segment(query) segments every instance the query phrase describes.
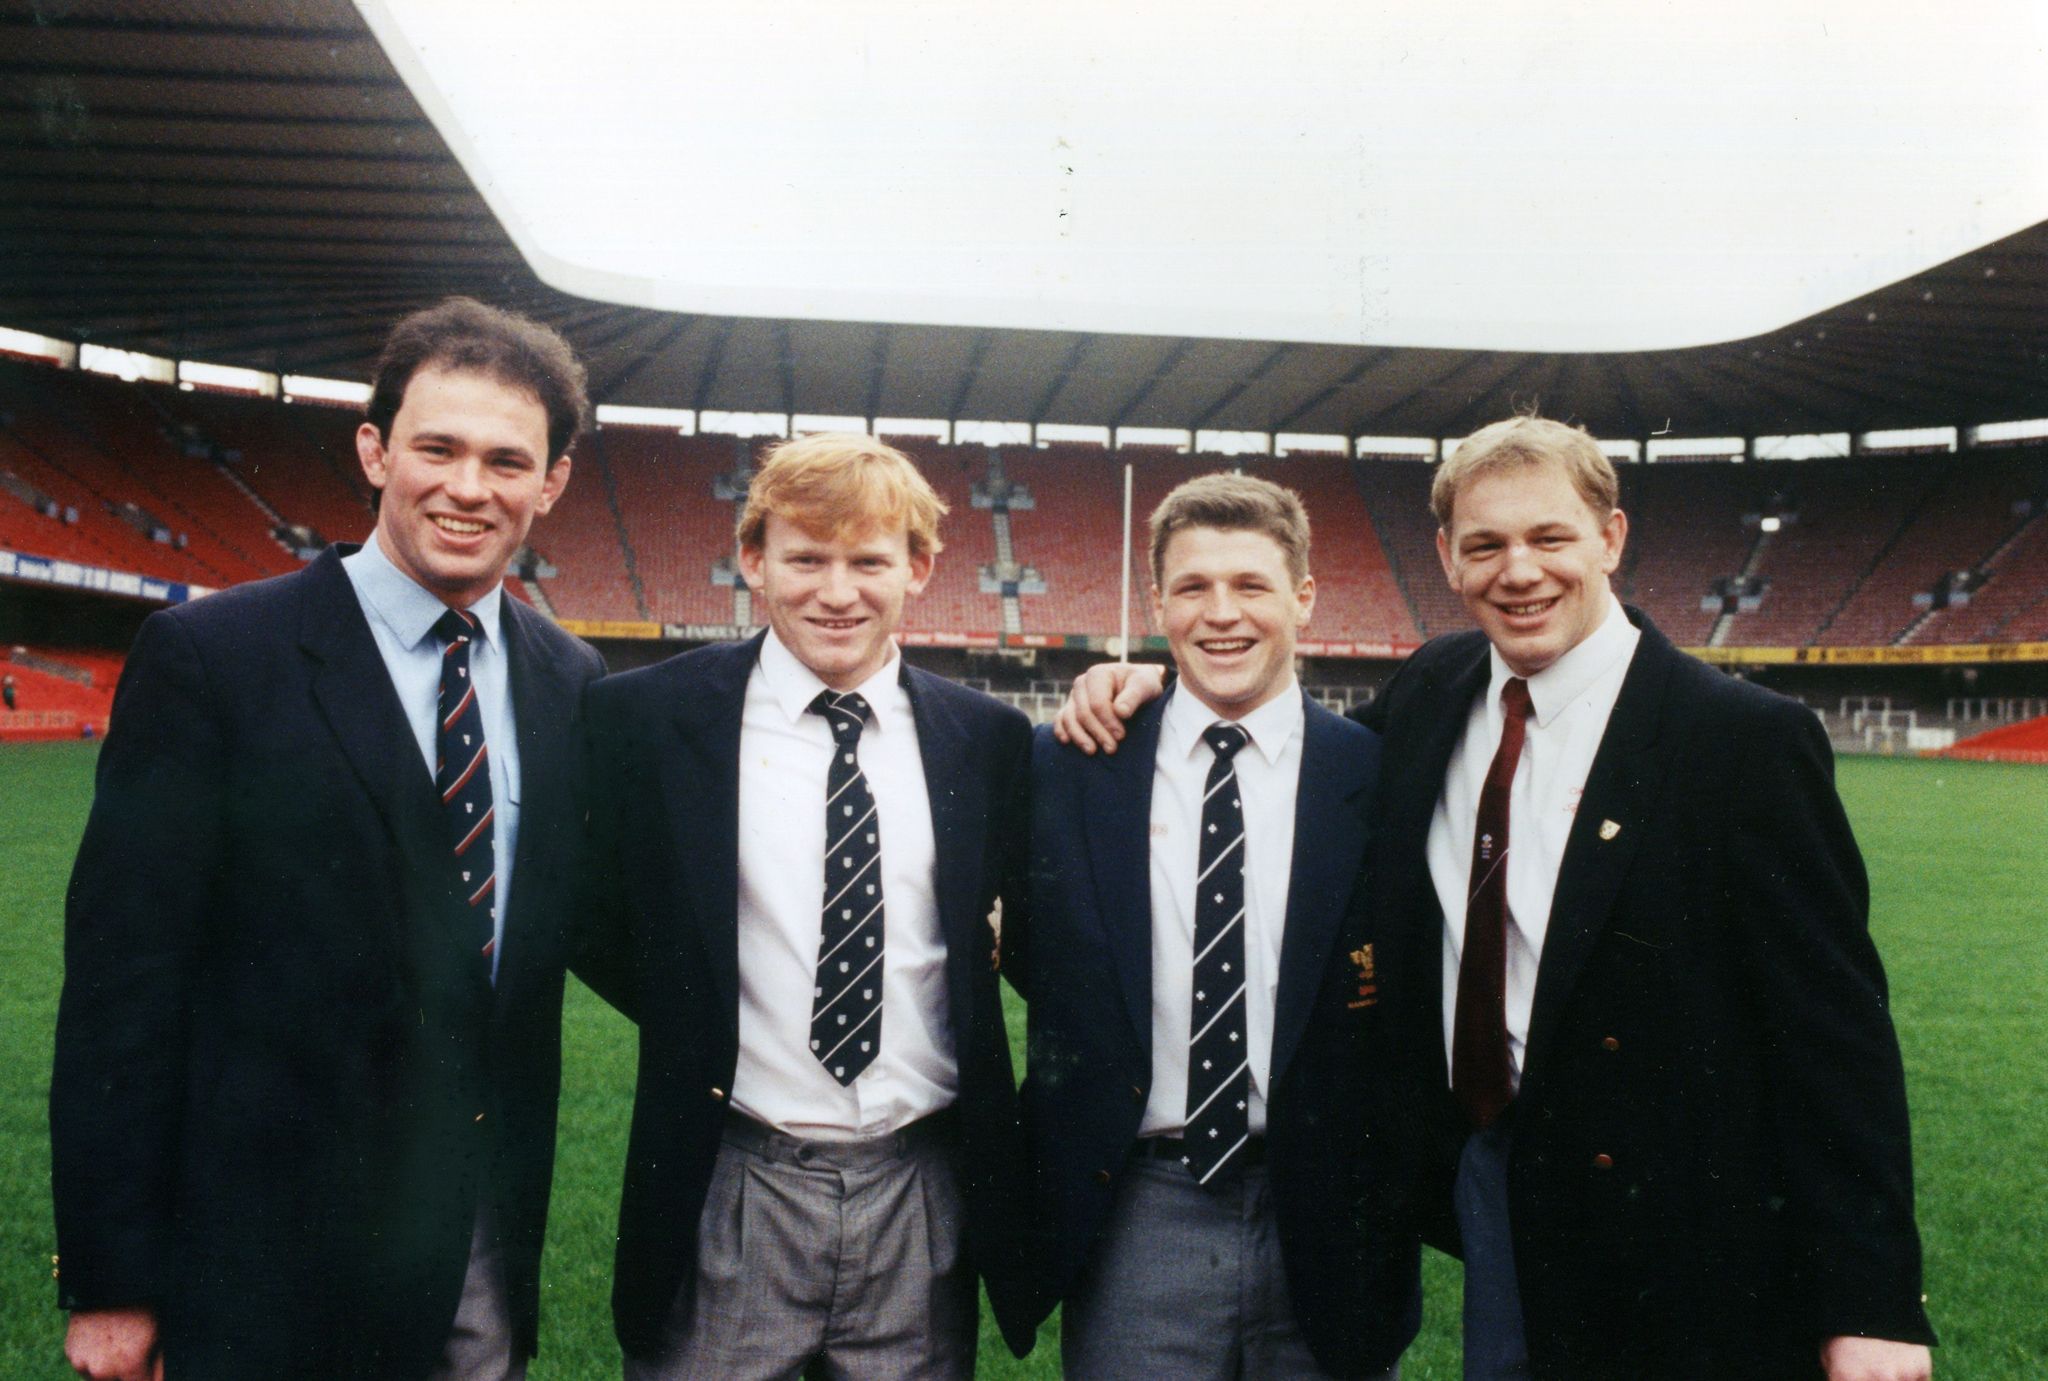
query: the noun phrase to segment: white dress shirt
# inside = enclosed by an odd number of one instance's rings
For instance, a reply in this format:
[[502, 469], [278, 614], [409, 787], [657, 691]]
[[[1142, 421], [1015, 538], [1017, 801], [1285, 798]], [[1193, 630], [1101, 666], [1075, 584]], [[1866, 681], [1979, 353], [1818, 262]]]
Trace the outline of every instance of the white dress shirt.
[[[1199, 834], [1207, 776], [1215, 758], [1202, 733], [1221, 718], [1192, 694], [1176, 686], [1165, 704], [1155, 764], [1150, 817], [1150, 864], [1152, 1013], [1152, 1086], [1139, 1128], [1140, 1136], [1179, 1135], [1186, 1123], [1187, 1067], [1191, 1027], [1196, 875], [1199, 868]], [[1292, 678], [1275, 698], [1235, 722], [1251, 737], [1234, 758], [1245, 829], [1245, 1030], [1252, 1091], [1247, 1111], [1251, 1133], [1264, 1133], [1277, 984], [1288, 899], [1305, 714], [1301, 695]]]
[[[416, 740], [431, 782], [437, 754], [438, 710], [443, 651], [431, 630], [448, 606], [392, 563], [374, 537], [341, 563], [366, 614], [374, 640]], [[494, 982], [504, 954], [504, 921], [511, 893], [520, 814], [519, 757], [502, 630], [502, 584], [467, 609], [478, 619], [482, 633], [470, 645], [471, 675], [483, 723], [492, 791], [494, 868], [492, 977]]]
[[[1528, 681], [1532, 709], [1509, 797], [1505, 1008], [1512, 1078], [1519, 1085], [1539, 964], [1562, 859], [1585, 783], [1641, 635], [1611, 596], [1607, 617], [1591, 635]], [[1444, 914], [1442, 1023], [1448, 1063], [1452, 1047], [1474, 836], [1481, 789], [1503, 733], [1502, 689], [1515, 673], [1490, 649], [1491, 675], [1486, 694], [1474, 703], [1461, 741], [1452, 753], [1427, 842], [1427, 865]]]
[[956, 1101], [959, 1078], [945, 977], [946, 950], [934, 890], [935, 844], [929, 797], [910, 699], [900, 680], [900, 652], [858, 689], [873, 711], [858, 744], [859, 764], [877, 802], [884, 910], [881, 1045], [876, 1058], [850, 1085], [840, 1086], [810, 1050], [810, 1028], [822, 925], [827, 778], [835, 743], [827, 719], [807, 711], [825, 685], [769, 631], [746, 688], [740, 737], [738, 939], [740, 1049], [730, 1103], [737, 1111], [792, 1135], [819, 1140], [865, 1139], [891, 1133]]

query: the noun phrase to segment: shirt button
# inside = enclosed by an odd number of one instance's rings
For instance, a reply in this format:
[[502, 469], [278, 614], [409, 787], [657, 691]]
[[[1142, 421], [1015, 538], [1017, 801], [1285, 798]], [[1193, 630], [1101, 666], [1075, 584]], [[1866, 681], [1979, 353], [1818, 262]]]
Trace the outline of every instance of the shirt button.
[[1607, 1170], [1612, 1168], [1614, 1163], [1613, 1158], [1605, 1153], [1598, 1153], [1592, 1159], [1592, 1167], [1601, 1170]]
[[1620, 1047], [1620, 1043], [1616, 1037], [1611, 1035], [1602, 1039], [1601, 1045], [1604, 1050], [1611, 1052], [1617, 1051]]

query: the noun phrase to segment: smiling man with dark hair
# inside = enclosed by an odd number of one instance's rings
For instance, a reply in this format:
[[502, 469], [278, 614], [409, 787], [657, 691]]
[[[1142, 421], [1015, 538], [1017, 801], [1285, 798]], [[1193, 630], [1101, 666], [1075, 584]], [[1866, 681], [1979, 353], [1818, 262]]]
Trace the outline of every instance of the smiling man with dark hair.
[[60, 1303], [72, 1312], [65, 1351], [82, 1376], [119, 1380], [514, 1381], [537, 1346], [540, 1246], [551, 1177], [567, 925], [581, 831], [578, 704], [599, 656], [501, 589], [507, 565], [569, 480], [567, 447], [584, 410], [582, 369], [547, 328], [471, 302], [451, 302], [401, 321], [356, 445], [365, 476], [381, 497], [373, 538], [359, 549], [330, 549], [304, 570], [156, 613], [144, 625], [122, 676], [66, 908], [66, 966], [51, 1094]]

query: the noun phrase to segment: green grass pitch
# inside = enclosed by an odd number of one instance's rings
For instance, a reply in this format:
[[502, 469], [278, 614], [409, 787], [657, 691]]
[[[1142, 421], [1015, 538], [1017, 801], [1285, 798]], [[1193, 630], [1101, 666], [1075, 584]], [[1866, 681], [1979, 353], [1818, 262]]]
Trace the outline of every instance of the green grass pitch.
[[[2048, 882], [2048, 769], [1971, 764], [1846, 759], [1840, 784], [1872, 872], [1875, 931], [1889, 969], [1913, 1104], [1919, 1213], [1926, 1246], [1930, 1308], [1945, 1345], [1936, 1353], [1936, 1375], [1964, 1381], [2028, 1381], [2048, 1375], [2048, 1315], [2041, 1302], [2048, 1271], [2048, 1099], [2043, 1099], [2041, 997], [2048, 984], [2042, 901]], [[61, 895], [89, 800], [93, 748], [70, 744], [0, 749], [0, 1034], [0, 1377], [67, 1378], [51, 1281], [46, 1110], [51, 1034], [61, 969]], [[635, 1062], [627, 1026], [580, 986], [571, 984], [558, 1173], [545, 1267], [544, 1342], [534, 1381], [578, 1381], [618, 1374], [607, 1314], [612, 1221]], [[1435, 1256], [1427, 1264], [1426, 1330], [1403, 1366], [1410, 1381], [1456, 1378], [1457, 1265]], [[1016, 1363], [985, 1326], [982, 1375], [993, 1378], [1056, 1376], [1058, 1355], [1052, 1324], [1032, 1358]], [[1012, 1011], [1013, 1038], [1021, 1045], [1021, 1011]]]

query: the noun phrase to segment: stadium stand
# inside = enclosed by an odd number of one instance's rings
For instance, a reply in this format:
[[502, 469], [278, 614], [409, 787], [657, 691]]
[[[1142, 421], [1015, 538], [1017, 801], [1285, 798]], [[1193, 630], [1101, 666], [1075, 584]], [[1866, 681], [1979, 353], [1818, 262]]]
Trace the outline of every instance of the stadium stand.
[[[82, 514], [95, 509], [110, 519], [98, 528], [125, 527], [148, 544], [165, 549], [149, 573], [217, 588], [289, 569], [291, 558], [270, 536], [261, 514], [217, 472], [209, 458], [188, 456], [171, 444], [163, 414], [153, 406], [152, 387], [72, 371], [38, 370], [31, 377], [22, 365], [0, 369], [0, 408], [9, 418], [7, 431], [19, 457], [33, 456], [47, 475], [59, 476], [89, 496], [78, 503]], [[233, 536], [224, 536], [217, 526], [224, 518]]]
[[1318, 604], [1307, 637], [1319, 640], [1379, 642], [1406, 645], [1419, 643], [1418, 631], [1346, 457], [1332, 455], [1292, 457], [1248, 466], [1248, 470], [1297, 491], [1310, 514]]
[[1768, 583], [1755, 610], [1736, 612], [1723, 643], [1738, 646], [1808, 646], [1895, 543], [1940, 476], [1939, 469], [1918, 458], [1859, 457], [1835, 463], [1789, 462], [1757, 466], [1759, 479], [1771, 485], [1786, 525], [1777, 533], [1762, 535], [1752, 570]]
[[259, 503], [284, 521], [307, 527], [326, 542], [361, 542], [373, 525], [368, 486], [361, 475], [354, 437], [362, 418], [358, 410], [318, 405], [297, 405], [195, 392], [177, 396], [171, 405], [174, 415], [187, 419], [234, 459], [228, 467], [249, 489]]
[[558, 617], [589, 620], [646, 621], [651, 615], [639, 595], [628, 560], [612, 479], [605, 458], [607, 444], [623, 433], [614, 429], [586, 434], [571, 447], [572, 479], [553, 511], [533, 529], [528, 542], [558, 573], [535, 581]]
[[661, 623], [727, 625], [734, 623], [733, 587], [714, 583], [713, 566], [733, 552], [734, 507], [714, 496], [714, 484], [746, 459], [746, 448], [734, 438], [722, 436], [681, 437], [663, 430], [608, 427], [594, 439], [613, 482], [631, 568], [637, 573], [649, 616]]
[[1419, 640], [1472, 626], [1459, 597], [1447, 585], [1435, 547], [1436, 522], [1429, 509], [1429, 491], [1433, 471], [1428, 465], [1405, 459], [1361, 459], [1352, 466], [1358, 487], [1373, 520], [1383, 550], [1403, 592]]
[[1972, 573], [2025, 525], [2033, 509], [2029, 500], [2044, 491], [2039, 456], [1989, 454], [1924, 462], [1942, 475], [1891, 550], [1818, 637], [1820, 643], [1840, 645], [1883, 645], [1898, 642], [1920, 622], [1933, 622], [1930, 599], [1956, 577]]
[[906, 606], [903, 626], [906, 632], [989, 633], [1002, 627], [1002, 602], [999, 593], [981, 591], [981, 571], [996, 564], [998, 553], [991, 511], [973, 507], [973, 487], [988, 480], [987, 451], [981, 446], [947, 446], [906, 439], [896, 444], [914, 459], [949, 510], [940, 530], [945, 549], [936, 561], [933, 576], [923, 593]]
[[1622, 505], [1631, 529], [1614, 587], [1622, 599], [1643, 609], [1664, 634], [1680, 646], [1705, 646], [1721, 613], [1717, 583], [1737, 579], [1758, 542], [1756, 480], [1749, 467], [1720, 464], [1663, 464], [1618, 466]]
[[0, 741], [15, 742], [75, 739], [87, 731], [104, 734], [122, 658], [103, 654], [18, 647], [0, 657], [0, 672], [13, 678], [16, 692], [15, 709], [0, 708]]
[[1978, 761], [2048, 764], [2048, 717], [2040, 717], [1971, 736], [1936, 754], [1940, 757]]

